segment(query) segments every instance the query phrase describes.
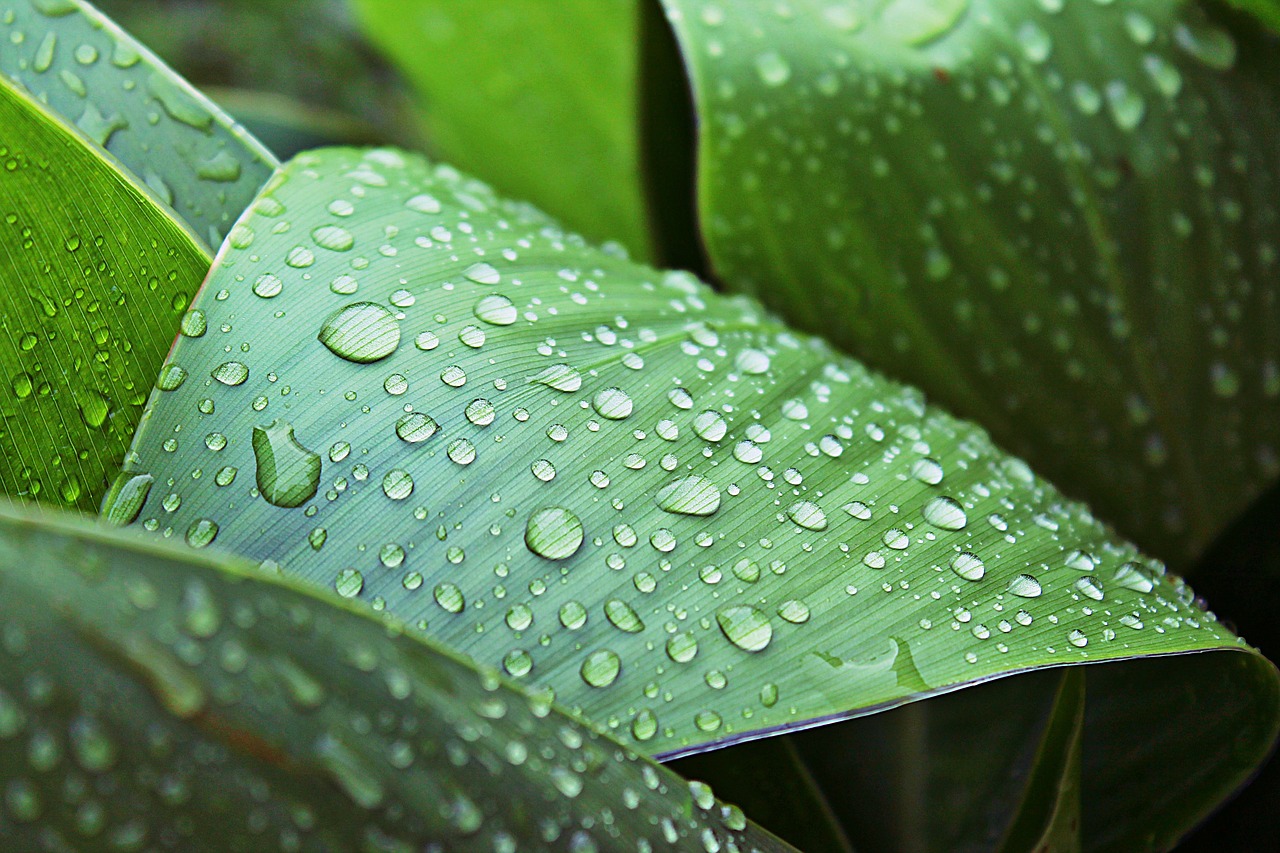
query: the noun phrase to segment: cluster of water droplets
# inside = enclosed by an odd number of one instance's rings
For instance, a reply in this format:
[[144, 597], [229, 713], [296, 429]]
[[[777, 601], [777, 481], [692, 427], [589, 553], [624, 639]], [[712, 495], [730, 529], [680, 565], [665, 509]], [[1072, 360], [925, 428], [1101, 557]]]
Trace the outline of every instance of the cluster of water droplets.
[[[288, 167], [237, 227], [199, 305], [202, 317], [179, 342], [105, 515], [197, 546], [225, 546], [395, 614], [440, 641], [552, 692], [558, 700], [660, 752], [786, 724], [1064, 655], [1120, 656], [1137, 652], [1151, 633], [1206, 628], [1194, 642], [1216, 643], [1215, 627], [1163, 573], [990, 444], [984, 433], [927, 407], [920, 396], [767, 321], [750, 301], [722, 299], [685, 274], [658, 274], [584, 245], [529, 208], [501, 203], [483, 185], [405, 154], [382, 150], [306, 154]], [[278, 279], [264, 296], [255, 285], [268, 274]]]

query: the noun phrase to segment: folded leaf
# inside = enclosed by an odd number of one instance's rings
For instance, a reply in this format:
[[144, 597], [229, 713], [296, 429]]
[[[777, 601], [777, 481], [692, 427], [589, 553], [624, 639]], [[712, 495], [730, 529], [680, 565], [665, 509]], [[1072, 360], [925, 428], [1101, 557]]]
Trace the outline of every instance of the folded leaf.
[[276, 165], [275, 157], [212, 103], [84, 0], [18, 0], [0, 12], [0, 73], [112, 154], [183, 218], [203, 240], [216, 247]]
[[0, 491], [88, 511], [96, 506], [119, 467], [175, 329], [210, 264], [206, 247], [155, 195], [78, 132], [0, 76], [0, 304], [5, 332], [0, 339]]
[[756, 294], [802, 328], [821, 331], [873, 364], [920, 386], [950, 408], [987, 426], [999, 441], [1146, 546], [1181, 561], [1193, 556], [1280, 472], [1280, 363], [1275, 358], [1274, 331], [1280, 323], [1280, 147], [1280, 39], [1246, 19], [1202, 3], [1146, 0], [1117, 4], [1010, 0], [928, 3], [841, 4], [750, 2], [664, 0], [689, 67], [700, 121], [698, 188], [704, 238], [722, 281]]
[[[1275, 670], [1194, 603], [1191, 591], [991, 444], [981, 430], [927, 406], [922, 397], [771, 321], [751, 302], [721, 298], [685, 274], [662, 274], [589, 247], [528, 206], [501, 202], [483, 184], [396, 151], [333, 149], [301, 155], [281, 169], [237, 227], [246, 245], [226, 247], [195, 304], [204, 324], [176, 344], [105, 515], [190, 544], [231, 549], [392, 612], [452, 648], [554, 692], [559, 700], [652, 754], [671, 756], [866, 712], [1036, 667], [1212, 650], [1210, 671], [1227, 673], [1234, 721], [1255, 720], [1239, 754], [1262, 757], [1277, 725]], [[1238, 783], [1248, 770], [1215, 756], [1197, 778], [1200, 792]]]
[[600, 735], [551, 705], [408, 635], [396, 627], [225, 558], [204, 557], [106, 532], [95, 526], [8, 507], [0, 509], [0, 598], [5, 654], [0, 657], [0, 767], [4, 767], [4, 838], [9, 849], [354, 850], [595, 850], [649, 843], [653, 849], [789, 850], [699, 783], [688, 783]]

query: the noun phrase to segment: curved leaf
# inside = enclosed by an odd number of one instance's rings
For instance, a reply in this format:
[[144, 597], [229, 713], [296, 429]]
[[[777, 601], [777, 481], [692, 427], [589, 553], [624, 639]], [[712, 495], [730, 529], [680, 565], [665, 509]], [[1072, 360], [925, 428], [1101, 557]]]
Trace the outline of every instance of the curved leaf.
[[85, 510], [95, 508], [119, 467], [181, 315], [211, 262], [201, 241], [114, 161], [0, 76], [0, 282], [0, 383], [0, 491]]
[[639, 34], [644, 3], [639, 0], [562, 0], [550, 7], [542, 0], [510, 0], [484, 9], [436, 0], [357, 0], [356, 6], [370, 38], [387, 53], [422, 95], [424, 122], [435, 150], [462, 168], [478, 170], [503, 193], [536, 199], [550, 212], [596, 240], [617, 239], [644, 258], [655, 252], [642, 185], [640, 62], [644, 59]]
[[120, 160], [212, 246], [217, 246], [276, 165], [275, 157], [217, 107], [85, 1], [79, 0], [23, 0], [9, 4], [0, 14], [0, 72]]
[[1251, 23], [1190, 1], [1146, 0], [1117, 4], [1007, 0], [859, 5], [795, 3], [664, 0], [691, 71], [700, 120], [698, 181], [704, 234], [715, 268], [726, 283], [752, 291], [803, 328], [821, 330], [871, 363], [919, 385], [958, 413], [976, 419], [1065, 490], [1087, 498], [1097, 512], [1145, 544], [1180, 560], [1195, 554], [1280, 471], [1280, 363], [1274, 358], [1280, 262], [1280, 41]]
[[[385, 608], [449, 646], [537, 685], [651, 753], [670, 756], [874, 710], [1010, 673], [1046, 666], [1215, 649], [1210, 670], [1233, 682], [1231, 721], [1255, 720], [1239, 755], [1263, 756], [1277, 725], [1275, 670], [1193, 603], [1191, 591], [991, 445], [983, 432], [927, 406], [921, 396], [773, 323], [748, 301], [723, 299], [683, 273], [662, 274], [589, 247], [529, 207], [499, 201], [485, 185], [395, 151], [334, 149], [302, 155], [281, 170], [237, 227], [249, 244], [223, 252], [196, 303], [204, 333], [178, 341], [106, 515], [193, 545], [229, 548]], [[1193, 784], [1215, 796], [1248, 774], [1233, 759], [1214, 753]], [[1191, 657], [1173, 666], [1205, 679]]]
[[653, 848], [790, 850], [746, 821], [740, 810], [718, 803], [707, 786], [684, 781], [593, 731], [556, 708], [403, 633], [401, 629], [230, 561], [180, 552], [90, 526], [7, 507], [0, 510], [0, 601], [6, 654], [0, 656], [0, 754], [7, 810], [3, 835], [11, 849], [350, 850], [493, 850], [527, 848], [585, 851], [649, 842]]

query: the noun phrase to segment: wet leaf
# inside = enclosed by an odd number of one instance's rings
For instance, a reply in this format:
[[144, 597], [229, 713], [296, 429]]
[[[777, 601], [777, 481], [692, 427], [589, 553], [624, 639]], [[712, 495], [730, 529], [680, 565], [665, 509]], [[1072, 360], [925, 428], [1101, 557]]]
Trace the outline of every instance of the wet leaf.
[[866, 5], [665, 0], [695, 88], [700, 131], [698, 185], [703, 232], [716, 272], [728, 285], [752, 292], [802, 328], [821, 331], [871, 364], [920, 386], [942, 403], [989, 428], [996, 439], [1141, 543], [1181, 562], [1197, 553], [1280, 472], [1280, 369], [1270, 337], [1277, 324], [1276, 280], [1280, 272], [1280, 101], [1280, 41], [1250, 21], [1208, 4], [1155, 0], [1117, 4], [967, 0]]
[[[147, 476], [162, 484], [140, 500], [107, 500], [107, 516], [193, 545], [228, 548], [392, 612], [444, 644], [537, 686], [651, 754], [668, 757], [868, 712], [1027, 669], [1197, 651], [1220, 652], [1171, 659], [1162, 676], [1171, 685], [1214, 681], [1242, 740], [1226, 752], [1197, 748], [1207, 764], [1187, 781], [1186, 798], [1207, 802], [1241, 781], [1271, 743], [1277, 719], [1275, 670], [1196, 604], [1188, 588], [991, 444], [983, 431], [928, 406], [921, 396], [770, 320], [751, 301], [718, 297], [687, 274], [658, 272], [590, 247], [529, 206], [502, 202], [478, 181], [397, 151], [333, 149], [302, 155], [283, 168], [239, 224], [258, 235], [251, 248], [223, 251], [199, 300], [211, 332], [179, 340], [166, 370], [184, 370], [187, 382], [154, 394], [122, 484]], [[1148, 821], [1183, 828], [1180, 814], [1153, 807], [1116, 831], [1137, 834]], [[1159, 707], [1125, 691], [1129, 678], [1108, 689], [1145, 714]], [[1164, 778], [1150, 762], [1131, 769], [1141, 779]], [[1199, 737], [1175, 728], [1182, 750]], [[287, 208], [292, 228], [271, 228]]]
[[146, 187], [58, 117], [0, 76], [0, 313], [5, 333], [0, 337], [0, 490], [7, 494], [85, 510], [95, 508], [120, 465], [175, 330], [210, 263], [207, 247]]
[[69, 847], [205, 850], [418, 850], [441, 844], [451, 850], [550, 849], [584, 852], [647, 840], [653, 848], [791, 850], [747, 821], [740, 810], [717, 801], [708, 786], [683, 780], [594, 731], [551, 705], [379, 619], [227, 558], [197, 555], [107, 532], [98, 526], [9, 507], [0, 510], [0, 611], [5, 627], [0, 670], [0, 763], [5, 769], [5, 842], [15, 850]]
[[275, 157], [217, 107], [94, 8], [81, 0], [25, 0], [8, 4], [0, 14], [0, 37], [6, 45], [0, 53], [0, 73], [115, 157], [210, 245], [216, 247], [276, 165]]

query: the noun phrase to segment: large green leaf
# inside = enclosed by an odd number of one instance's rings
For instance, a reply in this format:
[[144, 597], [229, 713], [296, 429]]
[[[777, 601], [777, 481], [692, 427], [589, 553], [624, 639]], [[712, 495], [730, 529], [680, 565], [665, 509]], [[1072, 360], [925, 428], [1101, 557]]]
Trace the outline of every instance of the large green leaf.
[[0, 756], [7, 809], [1, 834], [9, 850], [409, 850], [633, 849], [645, 839], [653, 849], [790, 850], [746, 821], [740, 810], [718, 803], [707, 786], [684, 781], [595, 732], [551, 705], [379, 620], [225, 558], [208, 557], [105, 532], [99, 527], [5, 507], [0, 510], [0, 610], [5, 654], [0, 655]]
[[206, 247], [154, 195], [76, 131], [0, 76], [0, 305], [0, 388], [0, 491], [87, 510], [95, 508], [120, 465], [179, 320], [210, 265]]
[[641, 63], [644, 45], [639, 35], [645, 3], [638, 0], [523, 0], [457, 3], [450, 0], [356, 0], [355, 5], [370, 35], [421, 93], [426, 127], [434, 149], [459, 167], [479, 171], [503, 193], [535, 199], [550, 212], [596, 240], [615, 239], [645, 258], [655, 253], [643, 188]]
[[1280, 41], [1253, 24], [1192, 1], [1146, 0], [1117, 4], [999, 0], [858, 4], [739, 2], [664, 0], [690, 68], [700, 119], [698, 186], [704, 234], [716, 270], [726, 283], [752, 291], [803, 328], [821, 330], [871, 363], [922, 387], [951, 408], [986, 425], [1000, 441], [1123, 530], [1176, 559], [1196, 553], [1280, 471], [1280, 364], [1275, 358], [1280, 247]]
[[14, 0], [0, 10], [0, 73], [105, 148], [171, 206], [208, 244], [216, 247], [277, 164], [274, 157], [217, 107], [169, 69], [158, 59], [83, 0]]
[[[653, 754], [670, 756], [870, 711], [1026, 669], [1196, 651], [1220, 652], [1173, 659], [1164, 679], [1192, 690], [1219, 677], [1224, 719], [1240, 728], [1224, 751], [1177, 727], [1169, 736], [1189, 757], [1207, 757], [1190, 782], [1193, 796], [1214, 799], [1240, 782], [1272, 741], [1277, 720], [1276, 671], [1196, 605], [1189, 589], [992, 445], [981, 430], [927, 406], [922, 397], [769, 320], [749, 300], [720, 298], [686, 274], [662, 274], [589, 246], [528, 206], [501, 202], [481, 183], [394, 151], [333, 149], [299, 156], [278, 173], [236, 228], [245, 241], [222, 252], [194, 307], [200, 319], [174, 347], [106, 515], [194, 546], [226, 547], [387, 609], [448, 646], [555, 692], [558, 699]], [[1120, 823], [1131, 838], [1153, 825], [1186, 826], [1173, 804]], [[1151, 754], [1134, 772], [1133, 791], [1163, 771]], [[1124, 691], [1128, 679], [1110, 689], [1146, 714], [1159, 707]]]

